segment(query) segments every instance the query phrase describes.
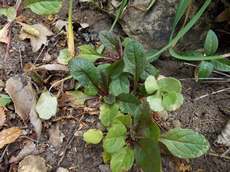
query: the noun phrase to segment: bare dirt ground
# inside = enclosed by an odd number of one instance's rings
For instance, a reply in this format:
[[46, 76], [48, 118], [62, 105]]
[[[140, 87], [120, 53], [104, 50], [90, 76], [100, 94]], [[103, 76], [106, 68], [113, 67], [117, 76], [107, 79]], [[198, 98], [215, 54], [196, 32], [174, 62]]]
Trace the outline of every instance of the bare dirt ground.
[[[168, 119], [163, 122], [166, 128], [172, 128], [179, 125], [184, 128], [191, 128], [205, 135], [211, 144], [211, 153], [215, 152], [216, 155], [224, 152], [226, 148], [213, 144], [216, 138], [230, 118], [230, 90], [220, 93], [212, 95], [211, 93], [229, 87], [229, 82], [196, 82], [193, 78], [194, 67], [180, 61], [175, 61], [163, 56], [155, 65], [159, 68], [162, 74], [166, 76], [171, 76], [181, 80], [185, 99], [184, 105], [177, 111], [170, 114]], [[102, 150], [100, 145], [96, 146], [86, 145], [82, 139], [81, 134], [87, 129], [98, 125], [98, 115], [87, 114], [81, 109], [77, 109], [60, 104], [58, 115], [51, 120], [43, 123], [42, 139], [36, 143], [39, 150], [39, 155], [44, 157], [51, 171], [55, 171], [59, 167], [64, 167], [74, 172], [108, 172], [108, 167], [103, 164], [101, 154]], [[42, 59], [47, 51], [51, 56], [54, 61], [58, 55], [59, 50], [66, 46], [65, 41], [65, 35], [55, 35], [49, 38], [49, 44], [37, 53], [33, 53], [29, 42], [18, 40], [19, 26], [16, 25], [13, 30], [13, 38], [10, 52], [10, 56], [5, 62], [3, 59], [5, 52], [5, 45], [0, 44], [0, 79], [5, 82], [10, 76], [24, 73], [25, 64], [32, 63], [43, 64]], [[212, 154], [206, 155], [194, 160], [181, 160], [164, 153], [163, 156], [163, 171], [168, 172], [230, 172], [230, 160], [223, 157], [216, 157]], [[78, 45], [84, 43], [96, 43], [98, 40], [98, 32], [101, 28], [106, 29], [104, 25], [100, 25], [100, 19], [99, 22], [94, 22], [90, 23], [90, 28], [79, 31], [79, 23], [74, 23], [76, 41]], [[0, 160], [0, 172], [16, 171], [18, 162], [9, 164], [9, 159], [20, 151], [23, 146], [25, 140], [30, 138], [20, 138], [18, 141], [8, 146], [4, 155]], [[58, 127], [63, 135], [63, 143], [55, 147], [50, 144], [49, 137], [49, 129], [55, 126]], [[13, 106], [8, 106], [7, 126], [14, 126], [25, 127], [21, 120], [17, 116], [14, 112]], [[60, 79], [68, 75], [61, 73], [44, 72], [42, 76], [46, 77], [50, 76], [50, 80], [46, 82], [45, 87], [49, 88], [51, 82], [57, 78]], [[34, 16], [32, 18], [30, 13], [25, 13], [25, 18], [30, 18], [28, 22], [43, 22], [52, 29], [52, 21], [48, 21]], [[73, 83], [70, 81], [65, 83], [64, 91], [73, 89]], [[78, 21], [85, 21], [84, 13], [78, 14], [76, 11], [75, 15], [78, 16]], [[100, 18], [111, 22], [110, 18], [105, 18], [103, 14]], [[136, 167], [130, 171], [134, 172], [139, 171]], [[215, 73], [212, 77], [223, 77]], [[94, 21], [93, 13], [89, 21]], [[198, 98], [206, 94], [210, 94], [206, 97]], [[31, 131], [31, 126], [27, 126], [27, 130]], [[5, 21], [0, 18], [0, 25]], [[0, 150], [0, 158], [2, 154], [4, 150]], [[71, 119], [66, 117], [71, 115]], [[30, 137], [33, 138], [32, 132]]]

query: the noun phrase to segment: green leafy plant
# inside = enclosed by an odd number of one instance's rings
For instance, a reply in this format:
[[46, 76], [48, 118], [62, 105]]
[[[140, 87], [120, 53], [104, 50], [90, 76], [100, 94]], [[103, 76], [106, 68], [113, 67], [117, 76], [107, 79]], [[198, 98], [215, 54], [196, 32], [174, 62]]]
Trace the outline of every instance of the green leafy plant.
[[109, 163], [113, 172], [120, 172], [127, 171], [132, 168], [134, 162], [142, 168], [146, 172], [154, 171], [155, 172], [160, 172], [162, 168], [161, 163], [160, 147], [163, 143], [172, 154], [180, 158], [195, 158], [200, 156], [208, 151], [209, 145], [206, 139], [201, 135], [189, 129], [176, 128], [162, 134], [156, 122], [153, 121], [152, 112], [174, 111], [182, 105], [183, 101], [183, 97], [181, 93], [182, 88], [180, 82], [176, 78], [159, 76], [160, 75], [150, 63], [158, 58], [151, 58], [153, 52], [146, 52], [140, 43], [130, 38], [126, 38], [122, 42], [121, 39], [110, 32], [102, 32], [99, 37], [105, 48], [105, 52], [101, 54], [100, 58], [107, 59], [106, 54], [108, 50], [113, 55], [109, 57], [110, 61], [102, 63], [97, 63], [97, 61], [78, 57], [69, 61], [69, 69], [72, 77], [78, 81], [87, 95], [89, 88], [94, 91], [94, 95], [101, 96], [101, 102], [99, 120], [106, 130], [91, 129], [84, 133], [83, 139], [90, 144], [97, 144], [101, 142], [104, 150], [103, 157], [105, 163]]

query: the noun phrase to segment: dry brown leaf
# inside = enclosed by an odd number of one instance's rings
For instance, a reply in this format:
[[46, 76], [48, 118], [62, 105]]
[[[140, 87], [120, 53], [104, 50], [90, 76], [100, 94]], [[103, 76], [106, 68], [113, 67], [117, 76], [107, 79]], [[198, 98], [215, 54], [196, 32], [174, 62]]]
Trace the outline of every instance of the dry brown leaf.
[[49, 142], [55, 147], [59, 147], [63, 142], [63, 140], [65, 136], [60, 130], [58, 125], [54, 125], [56, 126], [51, 127], [51, 129], [49, 129]]
[[230, 21], [230, 8], [227, 8], [219, 14], [216, 18], [215, 21], [217, 22], [221, 22]]
[[10, 23], [6, 23], [8, 24], [4, 25], [2, 29], [0, 29], [0, 42], [7, 44], [9, 43], [9, 37], [8, 32], [9, 34], [9, 29]]
[[59, 64], [44, 64], [46, 65], [42, 65], [36, 68], [37, 69], [42, 69], [50, 71], [64, 71], [68, 72], [69, 70], [67, 66]]
[[6, 118], [5, 111], [4, 107], [0, 107], [0, 128], [4, 125]]
[[24, 158], [24, 157], [34, 153], [37, 151], [36, 146], [32, 141], [27, 141], [23, 148], [18, 154], [16, 157], [14, 156], [11, 157], [9, 161], [11, 163], [19, 161]]
[[225, 146], [230, 147], [230, 120], [229, 120], [225, 127], [222, 131], [220, 135], [218, 137], [216, 141], [217, 144], [220, 144]]
[[23, 26], [22, 27], [19, 37], [21, 40], [30, 39], [31, 43], [32, 49], [33, 52], [37, 52], [41, 47], [43, 44], [46, 45], [47, 45], [47, 37], [53, 35], [52, 31], [50, 31], [47, 27], [42, 24], [38, 24], [30, 25], [22, 23], [19, 23]]
[[42, 126], [40, 119], [39, 119], [35, 110], [36, 100], [36, 94], [32, 87], [31, 83], [29, 79], [21, 75], [17, 75], [19, 76], [12, 77], [6, 81], [6, 91], [9, 95], [14, 103], [15, 111], [22, 119], [24, 121], [26, 121], [29, 117], [30, 119], [30, 121], [34, 127], [38, 137], [40, 137]]
[[44, 158], [43, 158], [39, 156], [30, 155], [26, 157], [19, 163], [18, 172], [47, 172], [48, 170], [48, 168], [46, 166]]
[[6, 145], [12, 143], [22, 134], [22, 130], [21, 129], [16, 127], [12, 127], [12, 128], [5, 129], [0, 132], [0, 149], [4, 147]]

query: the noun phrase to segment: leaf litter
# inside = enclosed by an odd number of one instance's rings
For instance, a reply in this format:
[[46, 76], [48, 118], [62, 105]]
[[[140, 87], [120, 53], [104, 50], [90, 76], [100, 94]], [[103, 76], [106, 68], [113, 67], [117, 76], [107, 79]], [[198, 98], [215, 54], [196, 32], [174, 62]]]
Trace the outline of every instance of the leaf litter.
[[11, 98], [14, 104], [15, 111], [24, 122], [25, 122], [29, 119], [34, 128], [36, 133], [38, 137], [39, 138], [41, 134], [42, 126], [41, 120], [39, 119], [35, 110], [36, 100], [36, 94], [33, 88], [29, 78], [22, 75], [18, 75], [16, 76], [11, 78], [7, 80], [5, 89]]

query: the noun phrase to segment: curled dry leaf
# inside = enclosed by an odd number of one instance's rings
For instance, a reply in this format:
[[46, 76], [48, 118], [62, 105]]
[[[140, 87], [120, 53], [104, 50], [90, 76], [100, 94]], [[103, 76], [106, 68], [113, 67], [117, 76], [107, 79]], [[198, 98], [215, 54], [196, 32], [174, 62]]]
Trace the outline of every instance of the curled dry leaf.
[[35, 110], [36, 100], [36, 94], [32, 87], [31, 83], [28, 78], [21, 75], [17, 75], [19, 76], [12, 77], [6, 81], [6, 91], [9, 95], [14, 103], [15, 111], [21, 118], [24, 122], [29, 118], [30, 118], [30, 121], [34, 127], [38, 137], [40, 137], [42, 126], [40, 119], [39, 119]]
[[46, 164], [44, 158], [43, 158], [39, 156], [30, 155], [26, 157], [19, 163], [18, 172], [46, 172], [48, 171], [48, 167], [47, 169]]
[[12, 128], [5, 129], [0, 132], [0, 149], [4, 147], [6, 145], [14, 142], [22, 133], [21, 129], [16, 127], [12, 127]]
[[27, 141], [23, 148], [18, 154], [16, 157], [14, 156], [11, 157], [9, 161], [11, 163], [17, 162], [24, 158], [24, 157], [34, 153], [36, 153], [37, 149], [36, 150], [36, 145], [31, 141]]
[[47, 28], [47, 27], [42, 24], [38, 24], [30, 25], [23, 23], [19, 23], [23, 26], [22, 27], [19, 37], [21, 40], [30, 39], [32, 48], [32, 51], [35, 52], [39, 50], [43, 44], [46, 45], [47, 43], [47, 36], [50, 36], [54, 34]]
[[0, 107], [0, 129], [4, 124], [6, 119], [5, 110], [3, 107]]
[[229, 147], [230, 147], [230, 119], [227, 124], [224, 129], [224, 131], [223, 129], [220, 135], [219, 135], [216, 141], [216, 143]]
[[53, 126], [50, 130], [49, 128], [49, 142], [55, 147], [59, 147], [63, 142], [63, 140], [65, 136], [60, 130], [58, 125]]

